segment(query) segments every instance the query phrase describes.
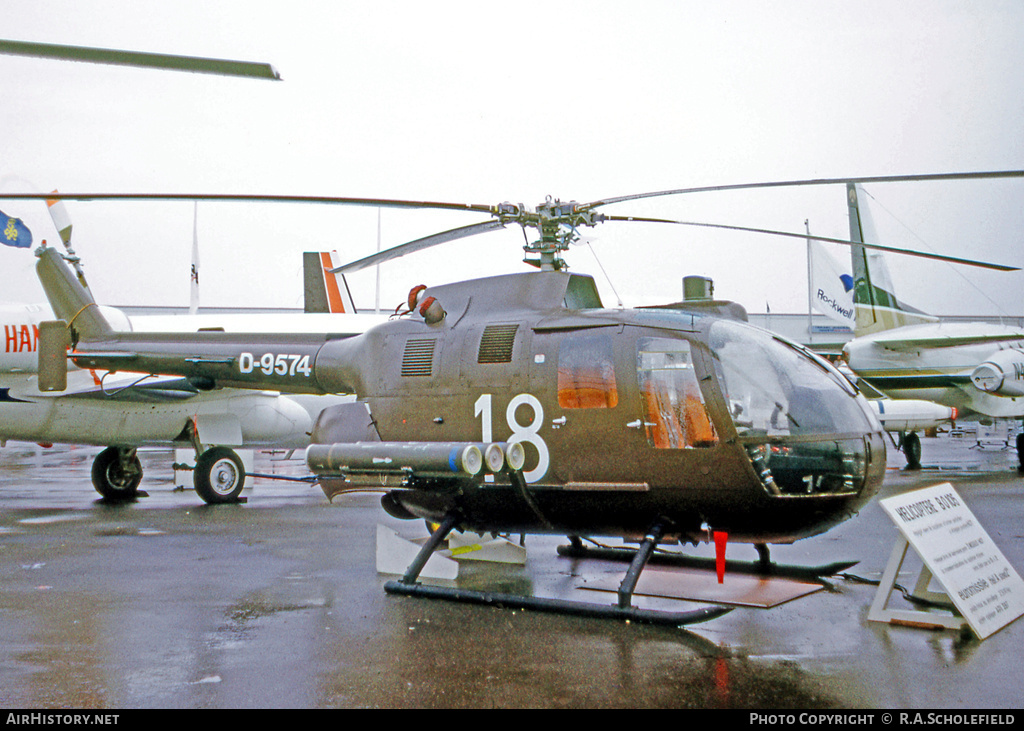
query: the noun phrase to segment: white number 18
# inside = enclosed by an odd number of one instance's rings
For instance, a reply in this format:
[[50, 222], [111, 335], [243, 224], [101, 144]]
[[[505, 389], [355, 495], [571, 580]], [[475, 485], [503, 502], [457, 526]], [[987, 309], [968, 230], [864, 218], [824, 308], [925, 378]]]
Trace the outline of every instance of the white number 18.
[[[532, 444], [538, 453], [538, 463], [533, 469], [523, 473], [526, 482], [535, 482], [544, 476], [549, 466], [549, 454], [547, 446], [539, 432], [543, 424], [544, 414], [540, 401], [532, 394], [518, 394], [510, 400], [506, 410], [506, 421], [513, 434], [507, 441]], [[480, 417], [482, 422], [481, 439], [485, 442], [493, 441], [492, 416], [492, 394], [483, 394], [476, 400], [474, 415]], [[516, 418], [516, 411], [520, 405], [528, 405], [533, 411], [533, 417], [529, 424], [521, 425]]]

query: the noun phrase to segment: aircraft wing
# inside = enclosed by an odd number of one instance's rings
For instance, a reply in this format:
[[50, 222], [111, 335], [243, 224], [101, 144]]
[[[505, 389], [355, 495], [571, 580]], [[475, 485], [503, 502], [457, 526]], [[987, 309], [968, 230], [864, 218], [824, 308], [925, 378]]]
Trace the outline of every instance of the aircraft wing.
[[143, 403], [161, 403], [187, 400], [199, 395], [201, 391], [184, 378], [175, 378], [144, 381], [112, 384], [104, 386], [96, 385], [90, 388], [61, 393], [62, 398], [91, 399], [113, 401]]
[[914, 371], [901, 373], [897, 375], [875, 374], [867, 376], [859, 376], [858, 385], [866, 383], [870, 385], [874, 391], [887, 394], [897, 391], [909, 389], [924, 389], [947, 388], [971, 385], [970, 370], [953, 373], [931, 372], [922, 372]]
[[934, 348], [953, 347], [977, 344], [1024, 341], [1024, 333], [983, 333], [954, 335], [954, 334], [919, 337], [901, 335], [896, 331], [891, 330], [892, 334], [884, 334], [873, 337], [872, 341], [889, 350], [902, 351], [917, 350], [927, 348]]
[[145, 376], [136, 374], [119, 374], [116, 379], [98, 383], [94, 378], [80, 379], [78, 385], [59, 392], [39, 392], [31, 385], [15, 386], [9, 390], [11, 398], [21, 399], [30, 396], [34, 399], [38, 397], [130, 403], [164, 403], [185, 401], [203, 393], [186, 378]]

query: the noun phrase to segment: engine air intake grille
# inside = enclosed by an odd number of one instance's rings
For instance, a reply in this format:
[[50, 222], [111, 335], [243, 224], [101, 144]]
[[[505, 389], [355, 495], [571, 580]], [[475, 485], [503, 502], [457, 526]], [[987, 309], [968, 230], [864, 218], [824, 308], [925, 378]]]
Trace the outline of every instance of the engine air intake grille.
[[411, 339], [407, 341], [403, 357], [401, 372], [402, 377], [432, 376], [432, 365], [436, 339]]
[[509, 324], [507, 325], [490, 325], [485, 328], [480, 343], [478, 354], [478, 363], [506, 363], [511, 362], [515, 337], [519, 324]]

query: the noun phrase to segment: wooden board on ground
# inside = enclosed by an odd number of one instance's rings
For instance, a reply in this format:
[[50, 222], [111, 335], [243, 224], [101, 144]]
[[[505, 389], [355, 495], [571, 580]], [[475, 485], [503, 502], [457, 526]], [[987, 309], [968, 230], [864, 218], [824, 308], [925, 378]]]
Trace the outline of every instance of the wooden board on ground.
[[[641, 575], [634, 594], [655, 597], [759, 608], [770, 608], [821, 590], [823, 585], [797, 581], [786, 578], [726, 573], [724, 584], [719, 584], [715, 572], [681, 568], [671, 569], [647, 566]], [[578, 588], [596, 591], [617, 592], [622, 579], [618, 576], [610, 576], [586, 582]]]

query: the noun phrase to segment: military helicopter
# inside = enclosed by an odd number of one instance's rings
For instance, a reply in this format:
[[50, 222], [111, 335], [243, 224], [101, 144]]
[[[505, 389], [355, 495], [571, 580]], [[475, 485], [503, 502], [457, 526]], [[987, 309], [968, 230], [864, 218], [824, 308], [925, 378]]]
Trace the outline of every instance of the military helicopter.
[[[715, 606], [681, 613], [636, 608], [631, 600], [639, 575], [660, 543], [709, 541], [712, 536], [756, 546], [767, 568], [769, 543], [788, 543], [821, 533], [856, 514], [876, 493], [882, 482], [887, 453], [882, 429], [856, 387], [830, 364], [799, 345], [747, 324], [743, 307], [705, 296], [659, 307], [605, 309], [591, 276], [569, 272], [562, 256], [581, 228], [609, 221], [640, 221], [695, 225], [712, 224], [607, 215], [595, 209], [640, 198], [709, 190], [694, 188], [612, 198], [585, 204], [548, 199], [538, 207], [336, 198], [314, 199], [333, 204], [462, 210], [485, 214], [488, 220], [429, 236], [337, 268], [349, 272], [454, 239], [516, 225], [539, 234], [523, 248], [535, 271], [413, 289], [401, 313], [358, 336], [217, 333], [155, 334], [114, 332], [54, 249], [39, 250], [38, 275], [60, 321], [44, 324], [40, 338], [40, 387], [60, 390], [67, 359], [82, 367], [184, 376], [197, 388], [241, 387], [295, 392], [356, 394], [356, 401], [326, 408], [318, 419], [306, 460], [328, 496], [372, 484], [383, 490], [382, 507], [394, 517], [425, 520], [437, 528], [401, 580], [387, 583], [387, 592], [680, 625], [707, 620], [729, 610]], [[612, 606], [422, 585], [417, 579], [429, 557], [455, 528], [506, 534], [547, 533], [578, 537], [617, 536], [640, 542]], [[192, 199], [197, 196], [94, 194], [60, 194], [62, 198]], [[899, 176], [859, 181], [1022, 176], [1024, 171], [946, 176]], [[714, 187], [716, 189], [847, 183], [845, 179]], [[277, 196], [201, 196], [212, 200], [314, 200]], [[1011, 268], [914, 251], [918, 255], [1003, 269]]]

